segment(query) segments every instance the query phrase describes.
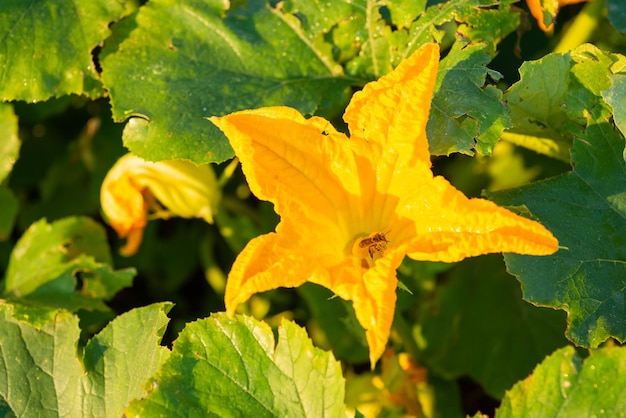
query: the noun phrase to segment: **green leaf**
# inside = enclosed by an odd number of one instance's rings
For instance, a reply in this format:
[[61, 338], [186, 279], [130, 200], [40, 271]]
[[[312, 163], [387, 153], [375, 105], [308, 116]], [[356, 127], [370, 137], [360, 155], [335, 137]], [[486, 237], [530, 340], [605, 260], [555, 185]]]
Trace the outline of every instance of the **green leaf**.
[[75, 310], [83, 308], [109, 311], [103, 301], [113, 297], [121, 288], [129, 286], [135, 273], [133, 269], [113, 271], [110, 266], [111, 259], [104, 229], [98, 224], [89, 218], [76, 217], [63, 219], [50, 224], [43, 220], [38, 221], [29, 228], [20, 239], [12, 252], [4, 282], [3, 296], [10, 298], [22, 298], [38, 304]]
[[261, 417], [278, 416], [300, 417], [345, 416], [343, 401], [344, 397], [344, 384], [339, 363], [334, 360], [331, 354], [313, 347], [304, 330], [291, 322], [284, 320], [278, 331], [278, 343], [276, 347], [271, 329], [265, 324], [248, 317], [239, 316], [235, 319], [230, 319], [222, 312], [190, 324], [180, 333], [174, 344], [171, 356], [154, 378], [154, 388], [145, 399], [133, 402], [126, 411], [126, 416], [203, 416], [208, 413], [213, 416], [248, 416]]
[[563, 161], [569, 162], [569, 151], [574, 137], [582, 126], [586, 124], [593, 107], [605, 107], [605, 103], [599, 100], [602, 91], [609, 88], [610, 68], [624, 57], [614, 54], [606, 53], [591, 45], [585, 44], [567, 53], [561, 54], [551, 54], [537, 61], [527, 61], [520, 68], [521, 79], [504, 94], [509, 107], [514, 127], [506, 132], [503, 138], [509, 141]]
[[13, 106], [7, 103], [0, 103], [0, 156], [2, 157], [0, 160], [0, 183], [7, 177], [19, 155], [20, 143], [18, 135], [18, 123], [17, 118], [13, 110]]
[[497, 203], [517, 206], [524, 205], [558, 238], [561, 248], [555, 255], [544, 257], [531, 257], [511, 254], [505, 256], [509, 271], [517, 276], [523, 284], [525, 298], [533, 303], [562, 309], [568, 312], [569, 322], [567, 336], [578, 345], [594, 347], [612, 335], [621, 341], [626, 340], [626, 322], [623, 314], [623, 299], [626, 295], [622, 280], [626, 277], [626, 222], [626, 163], [622, 157], [624, 139], [608, 122], [596, 121], [575, 141], [572, 150], [573, 172], [514, 190], [497, 193], [492, 196]]
[[[206, 117], [225, 114], [237, 110], [272, 105], [288, 105], [310, 115], [320, 107], [339, 108], [336, 102], [344, 100], [343, 90], [352, 82], [342, 78], [342, 69], [328, 58], [328, 48], [313, 41], [320, 35], [299, 24], [298, 19], [258, 0], [249, 1], [245, 8], [237, 8], [226, 13], [227, 2], [218, 0], [209, 1], [189, 0], [183, 2], [171, 0], [155, 0], [142, 7], [138, 14], [116, 26], [114, 38], [104, 46], [102, 62], [104, 83], [110, 94], [114, 119], [120, 121], [131, 117], [124, 131], [124, 144], [134, 153], [148, 160], [189, 159], [198, 163], [223, 160], [234, 156], [227, 140]], [[315, 18], [322, 23], [338, 7], [350, 10], [341, 4], [325, 11]]]
[[328, 33], [338, 24], [355, 14], [358, 10], [351, 2], [345, 0], [339, 1], [329, 2], [321, 0], [287, 0], [282, 3], [282, 7], [278, 7], [276, 12], [281, 14], [282, 19], [304, 40], [309, 44], [311, 49], [317, 50], [320, 57], [328, 68], [332, 68], [336, 65], [333, 59], [333, 45], [325, 41], [324, 37]]
[[51, 310], [13, 305], [4, 302], [0, 304], [0, 339], [3, 343], [0, 353], [0, 412], [17, 416], [53, 417], [64, 416], [88, 416], [92, 417], [121, 416], [124, 408], [132, 399], [142, 396], [145, 392], [142, 386], [167, 357], [169, 350], [159, 345], [168, 320], [165, 314], [171, 309], [171, 304], [163, 303], [133, 310], [118, 317], [88, 343], [84, 350], [84, 356], [77, 357], [77, 346], [79, 335], [78, 318], [65, 311]]
[[[461, 25], [457, 30], [464, 32], [471, 42], [485, 43], [492, 56], [498, 43], [507, 35], [517, 29], [519, 17], [509, 6], [509, 1], [501, 3], [498, 9], [491, 9], [498, 2], [477, 0], [464, 0], [444, 2], [437, 2], [424, 11], [425, 1], [395, 1], [361, 0], [353, 3], [357, 6], [352, 17], [362, 23], [360, 27], [356, 27], [351, 38], [359, 43], [360, 51], [346, 66], [346, 73], [368, 79], [377, 78], [387, 73], [424, 43], [435, 41], [441, 42], [446, 30], [445, 23]], [[483, 29], [485, 24], [492, 25], [487, 29]], [[450, 44], [447, 40], [442, 44]]]
[[457, 20], [463, 23], [457, 31], [470, 40], [477, 42], [482, 42], [488, 45], [489, 54], [493, 57], [497, 54], [497, 45], [507, 36], [517, 30], [520, 24], [520, 13], [516, 11], [510, 5], [513, 1], [509, 0], [500, 2], [497, 8], [482, 7], [478, 8], [474, 7], [465, 9], [463, 13], [459, 13]]
[[[611, 76], [611, 85], [609, 89], [602, 92], [603, 98], [612, 109], [613, 111], [613, 118], [617, 128], [622, 132], [622, 136], [626, 134], [626, 74], [620, 73], [622, 74], [615, 74]], [[626, 159], [626, 148], [624, 154], [624, 159]]]
[[445, 284], [438, 287], [437, 297], [424, 303], [421, 307], [424, 319], [420, 321], [418, 341], [423, 342], [421, 358], [439, 375], [450, 379], [468, 375], [477, 381], [491, 395], [498, 398], [515, 382], [528, 375], [536, 364], [555, 349], [568, 343], [563, 336], [565, 328], [565, 314], [548, 309], [538, 308], [523, 302], [519, 283], [506, 273], [499, 254], [465, 260], [453, 268], [446, 276]]
[[426, 4], [426, 0], [398, 0], [391, 2], [387, 2], [386, 6], [389, 8], [392, 23], [400, 29], [402, 29], [410, 27], [415, 18], [424, 12]]
[[117, 0], [94, 0], [90, 1], [70, 0], [61, 0], [53, 2], [37, 1], [26, 2], [18, 0], [4, 0], [0, 6], [0, 78], [4, 84], [0, 94], [0, 100], [22, 100], [34, 102], [69, 94], [82, 94], [92, 97], [102, 96], [102, 90], [91, 54], [93, 49], [102, 43], [109, 34], [108, 24], [120, 18], [124, 12], [124, 2]]
[[502, 101], [502, 92], [494, 86], [483, 86], [487, 75], [496, 80], [500, 78], [500, 74], [485, 67], [490, 60], [483, 44], [466, 45], [461, 42], [456, 42], [446, 57], [441, 62], [427, 128], [431, 155], [447, 155], [456, 152], [473, 155], [474, 150], [485, 155], [490, 154], [504, 129], [510, 125], [509, 115]]
[[[571, 150], [573, 171], [569, 173], [517, 189], [496, 193], [492, 196], [496, 203], [520, 207], [524, 206], [558, 238], [561, 248], [555, 255], [543, 257], [532, 257], [510, 254], [505, 256], [508, 270], [519, 278], [523, 285], [525, 298], [535, 304], [563, 309], [568, 313], [568, 338], [580, 346], [595, 347], [611, 336], [621, 341], [626, 341], [626, 322], [623, 314], [623, 299], [626, 295], [622, 280], [626, 275], [626, 195], [626, 162], [623, 157], [624, 138], [609, 121], [610, 110], [599, 94], [609, 87], [608, 69], [616, 57], [605, 54], [594, 47], [584, 45], [571, 53], [575, 63], [572, 67], [568, 94], [563, 96], [566, 105], [560, 118], [565, 118], [562, 124], [567, 124], [574, 140]], [[538, 93], [534, 100], [540, 107], [540, 102], [553, 100]], [[558, 74], [554, 74], [554, 84], [546, 83], [545, 90], [558, 83]], [[552, 58], [561, 61], [567, 57], [559, 55]], [[561, 107], [558, 101], [552, 105]], [[544, 63], [553, 60], [544, 58]]]
[[123, 411], [130, 401], [145, 395], [144, 383], [157, 371], [170, 355], [170, 350], [159, 345], [169, 321], [166, 315], [174, 305], [165, 302], [134, 309], [115, 318], [101, 332], [88, 342], [84, 349], [83, 365], [87, 372], [83, 379], [85, 390], [83, 416], [122, 416]]
[[606, 7], [607, 5], [608, 12], [607, 14], [610, 22], [617, 31], [624, 33], [626, 32], [626, 10], [622, 1], [620, 0], [607, 0]]
[[505, 396], [495, 416], [499, 418], [538, 416], [542, 417], [611, 416], [621, 416], [626, 409], [626, 393], [623, 389], [626, 384], [626, 376], [623, 372], [626, 368], [626, 347], [609, 347], [591, 352], [590, 356], [583, 360], [572, 347], [566, 347], [557, 351], [542, 362], [527, 379], [516, 384]]
[[546, 155], [568, 162], [571, 143], [571, 135], [564, 130], [563, 126], [568, 119], [562, 105], [569, 89], [571, 56], [567, 54], [551, 54], [537, 61], [525, 61], [519, 70], [521, 79], [505, 93], [505, 99], [511, 112], [512, 128], [508, 129], [504, 139]]

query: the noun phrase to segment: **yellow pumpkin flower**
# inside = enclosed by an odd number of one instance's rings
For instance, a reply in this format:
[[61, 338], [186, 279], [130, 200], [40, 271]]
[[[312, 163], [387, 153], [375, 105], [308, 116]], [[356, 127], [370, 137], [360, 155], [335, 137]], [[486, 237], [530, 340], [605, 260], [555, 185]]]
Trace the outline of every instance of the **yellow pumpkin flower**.
[[281, 219], [275, 231], [251, 240], [237, 258], [229, 274], [225, 292], [226, 309], [231, 314], [253, 294], [279, 287], [294, 287], [309, 281], [326, 287], [342, 298], [352, 302], [358, 320], [365, 329], [372, 367], [385, 350], [394, 314], [397, 282], [396, 270], [406, 255], [417, 260], [453, 262], [491, 252], [511, 252], [545, 256], [557, 251], [558, 241], [539, 223], [519, 216], [484, 199], [469, 199], [443, 178], [433, 176], [426, 134], [426, 125], [438, 67], [439, 49], [436, 44], [425, 44], [389, 74], [367, 85], [354, 95], [344, 114], [351, 136], [346, 136], [321, 117], [304, 118], [297, 110], [286, 107], [272, 107], [243, 111], [211, 119], [226, 135], [240, 161], [251, 190], [258, 198], [272, 202]]
[[571, 4], [579, 3], [587, 0], [526, 0], [529, 9], [533, 17], [537, 20], [539, 28], [546, 32], [551, 32], [553, 29], [554, 23], [560, 7]]
[[187, 161], [170, 161], [150, 162], [128, 153], [119, 159], [108, 172], [101, 186], [101, 205], [108, 222], [121, 238], [126, 238], [127, 242], [120, 252], [127, 256], [133, 255], [139, 248], [148, 219], [160, 218], [164, 219], [175, 216], [187, 218], [202, 218], [209, 223], [213, 223], [213, 216], [220, 198], [220, 192], [214, 172], [207, 164], [199, 166]]

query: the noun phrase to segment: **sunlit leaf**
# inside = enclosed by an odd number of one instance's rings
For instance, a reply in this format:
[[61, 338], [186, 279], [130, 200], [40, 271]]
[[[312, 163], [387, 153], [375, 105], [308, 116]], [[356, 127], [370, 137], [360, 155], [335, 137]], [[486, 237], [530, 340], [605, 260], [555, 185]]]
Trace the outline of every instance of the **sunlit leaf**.
[[49, 225], [45, 220], [37, 221], [23, 235], [12, 252], [4, 282], [3, 297], [14, 298], [25, 298], [36, 304], [76, 310], [82, 308], [102, 310], [108, 310], [103, 301], [112, 298], [121, 288], [129, 286], [134, 275], [134, 270], [130, 269], [114, 271], [110, 265], [111, 260], [104, 230], [101, 225], [88, 218], [64, 218]]
[[[275, 104], [288, 105], [310, 115], [320, 107], [337, 108], [344, 100], [343, 90], [352, 83], [342, 77], [342, 68], [330, 60], [327, 46], [315, 44], [319, 29], [316, 25], [301, 26], [297, 18], [258, 0], [249, 1], [246, 6], [227, 10], [229, 2], [218, 0], [207, 1], [193, 0], [180, 1], [159, 0], [149, 2], [137, 14], [114, 28], [115, 37], [104, 46], [102, 63], [104, 84], [110, 93], [114, 119], [120, 121], [130, 118], [124, 132], [125, 145], [136, 154], [148, 160], [189, 159], [197, 162], [222, 161], [233, 156], [228, 140], [205, 118], [237, 110]], [[350, 7], [332, 6], [328, 11], [315, 16], [318, 23], [328, 19], [334, 10], [343, 10], [344, 16], [349, 16]]]
[[284, 321], [278, 331], [278, 343], [276, 347], [272, 331], [266, 324], [247, 317], [239, 316], [235, 319], [229, 319], [225, 314], [221, 313], [190, 324], [183, 330], [174, 344], [171, 356], [154, 378], [153, 389], [145, 399], [133, 402], [126, 411], [127, 417], [164, 415], [204, 416], [209, 412], [216, 416], [253, 416], [257, 417], [276, 416], [302, 417], [345, 416], [343, 401], [344, 397], [344, 384], [339, 364], [330, 354], [313, 347], [304, 330], [291, 322]]
[[510, 109], [513, 127], [505, 133], [504, 139], [543, 154], [568, 162], [572, 141], [579, 127], [586, 124], [589, 113], [593, 106], [604, 106], [598, 101], [601, 91], [609, 89], [610, 68], [620, 59], [620, 55], [606, 53], [590, 45], [583, 45], [572, 51], [561, 54], [551, 54], [539, 60], [525, 62], [520, 69], [521, 80], [508, 90], [504, 97]]
[[[562, 309], [568, 313], [567, 337], [580, 346], [595, 347], [611, 336], [621, 341], [626, 340], [626, 324], [623, 300], [625, 293], [623, 280], [626, 275], [626, 216], [626, 162], [623, 157], [624, 138], [609, 121], [609, 109], [600, 96], [600, 92], [609, 86], [607, 56], [583, 45], [581, 54], [577, 54], [578, 64], [572, 69], [580, 82], [570, 86], [567, 96], [577, 96], [578, 105], [566, 108], [568, 113], [559, 117], [569, 117], [573, 141], [571, 150], [573, 171], [569, 173], [517, 189], [496, 193], [493, 197], [497, 203], [515, 206], [524, 206], [558, 238], [561, 248], [556, 254], [546, 257], [527, 257], [511, 254], [505, 256], [509, 271], [516, 275], [523, 284], [524, 298], [535, 304]], [[576, 131], [575, 127], [586, 114], [588, 123]], [[534, 101], [541, 102], [539, 93]], [[551, 98], [543, 97], [547, 103]]]
[[77, 344], [79, 336], [78, 318], [67, 312], [0, 303], [0, 339], [2, 346], [0, 353], [0, 411], [8, 416], [81, 416], [98, 417], [121, 416], [124, 408], [131, 400], [145, 394], [143, 386], [146, 381], [158, 368], [170, 352], [159, 344], [168, 321], [166, 314], [171, 308], [171, 304], [163, 303], [135, 309], [116, 318], [102, 331], [87, 343], [82, 354], [77, 354]]
[[621, 416], [626, 408], [626, 394], [623, 389], [626, 384], [626, 376], [623, 372], [626, 367], [626, 347], [609, 347], [591, 352], [590, 356], [583, 360], [571, 346], [557, 351], [542, 362], [529, 377], [518, 383], [507, 392], [495, 416], [499, 418], [539, 416], [549, 418], [583, 416]]

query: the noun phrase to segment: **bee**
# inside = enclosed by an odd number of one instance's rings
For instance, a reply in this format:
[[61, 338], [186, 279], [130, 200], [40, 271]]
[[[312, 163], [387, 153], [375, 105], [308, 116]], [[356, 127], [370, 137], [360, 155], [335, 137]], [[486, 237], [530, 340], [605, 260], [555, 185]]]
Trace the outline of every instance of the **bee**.
[[383, 253], [387, 246], [390, 241], [385, 237], [388, 232], [384, 233], [377, 232], [367, 237], [362, 239], [358, 244], [360, 248], [367, 248], [370, 256], [373, 260], [375, 253]]

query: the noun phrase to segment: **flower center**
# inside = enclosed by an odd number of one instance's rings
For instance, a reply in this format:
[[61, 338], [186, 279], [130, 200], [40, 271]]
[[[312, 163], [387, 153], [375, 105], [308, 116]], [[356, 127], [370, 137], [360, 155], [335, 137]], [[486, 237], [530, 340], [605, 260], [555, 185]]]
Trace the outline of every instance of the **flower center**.
[[367, 236], [358, 238], [353, 245], [352, 253], [356, 258], [361, 260], [361, 266], [367, 269], [373, 266], [375, 261], [383, 256], [389, 242], [386, 236], [388, 232], [375, 232]]

